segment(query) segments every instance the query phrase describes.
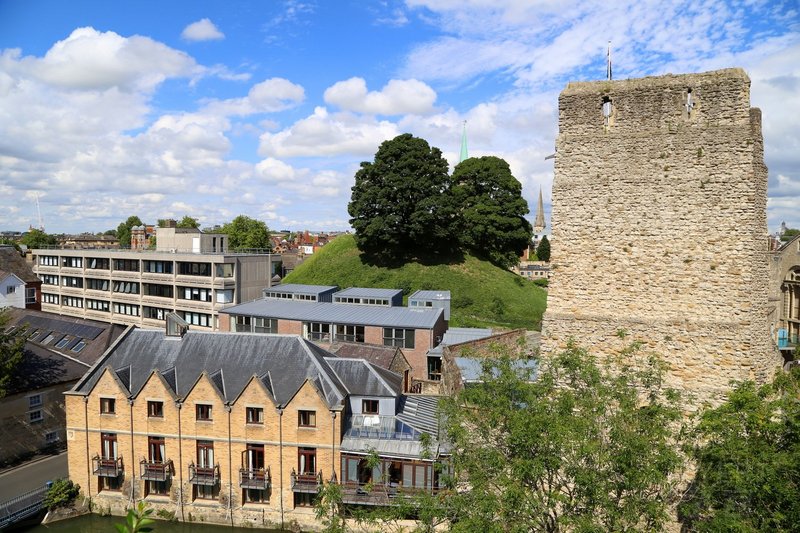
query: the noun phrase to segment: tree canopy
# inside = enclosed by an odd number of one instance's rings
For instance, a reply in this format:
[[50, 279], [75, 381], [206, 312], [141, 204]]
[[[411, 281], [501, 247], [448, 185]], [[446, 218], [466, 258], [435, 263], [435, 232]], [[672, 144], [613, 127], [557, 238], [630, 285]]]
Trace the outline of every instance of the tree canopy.
[[7, 325], [10, 319], [7, 308], [0, 308], [0, 398], [4, 397], [7, 393], [9, 383], [15, 370], [22, 360], [24, 353], [25, 338], [23, 334], [23, 329], [18, 328], [11, 332], [7, 332]]
[[549, 240], [546, 235], [544, 235], [538, 245], [536, 251], [536, 253], [538, 260], [548, 262], [550, 261], [551, 251]]
[[451, 251], [453, 243], [453, 206], [450, 200], [450, 179], [448, 175], [448, 164], [437, 147], [432, 147], [423, 139], [404, 134], [381, 143], [373, 162], [362, 162], [356, 175], [348, 210], [359, 249], [378, 260], [390, 262], [432, 253]]
[[530, 242], [532, 231], [531, 224], [523, 217], [530, 211], [527, 202], [521, 195], [522, 184], [512, 175], [509, 165], [505, 160], [492, 156], [467, 159], [455, 167], [452, 178], [453, 199], [459, 210], [458, 234], [464, 247], [479, 256], [486, 257], [494, 263], [507, 268], [517, 264], [520, 256]]
[[758, 387], [751, 382], [742, 383], [733, 390], [724, 404], [704, 412], [696, 429], [692, 453], [697, 465], [697, 474], [678, 510], [683, 523], [692, 531], [795, 531], [800, 521], [800, 408], [800, 368], [796, 367], [789, 373], [778, 372], [774, 383]]
[[790, 240], [795, 236], [799, 234], [800, 234], [800, 229], [793, 228], [789, 228], [784, 231], [784, 233], [782, 233], [780, 237], [781, 241], [786, 242]]
[[120, 246], [123, 248], [130, 247], [131, 243], [131, 229], [136, 226], [141, 226], [144, 224], [138, 216], [131, 216], [126, 219], [126, 221], [119, 224], [116, 230], [116, 236], [119, 240]]
[[38, 229], [31, 228], [20, 240], [19, 243], [26, 245], [29, 249], [33, 249], [56, 245], [58, 241], [55, 236], [46, 233]]
[[223, 225], [219, 232], [229, 235], [229, 247], [233, 249], [262, 249], [267, 250], [271, 249], [270, 232], [265, 222], [251, 218], [245, 215], [239, 215], [230, 222]]

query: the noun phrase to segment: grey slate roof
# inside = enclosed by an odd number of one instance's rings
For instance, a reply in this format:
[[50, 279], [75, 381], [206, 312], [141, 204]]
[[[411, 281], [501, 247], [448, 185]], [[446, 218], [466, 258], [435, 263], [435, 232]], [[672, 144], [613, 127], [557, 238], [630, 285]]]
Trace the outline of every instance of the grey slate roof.
[[95, 365], [72, 390], [79, 394], [88, 394], [107, 367], [115, 371], [129, 373], [129, 392], [133, 397], [137, 395], [153, 371], [160, 372], [178, 398], [184, 398], [203, 372], [207, 373], [227, 402], [234, 401], [253, 377], [272, 384], [268, 387], [278, 405], [285, 405], [308, 379], [319, 389], [331, 409], [340, 406], [346, 395], [346, 388], [325, 360], [331, 354], [299, 336], [232, 333], [213, 333], [189, 331], [182, 337], [168, 337], [160, 330], [132, 329], [108, 354]]
[[409, 296], [409, 300], [451, 300], [451, 294], [449, 290], [418, 290]]
[[379, 367], [386, 369], [390, 368], [396, 357], [400, 356], [410, 370], [407, 360], [399, 347], [360, 343], [355, 343], [345, 342], [332, 345], [330, 350], [339, 357], [361, 359], [365, 360]]
[[445, 310], [438, 308], [417, 308], [357, 305], [320, 302], [310, 304], [305, 302], [287, 300], [261, 299], [225, 308], [219, 312], [234, 315], [242, 315], [301, 321], [355, 325], [424, 329], [432, 329]]
[[32, 283], [41, 281], [33, 271], [31, 267], [15, 248], [8, 246], [0, 246], [0, 270], [14, 274], [26, 283]]
[[373, 288], [351, 287], [350, 288], [344, 289], [335, 293], [336, 298], [337, 297], [368, 298], [392, 298], [402, 294], [402, 289]]
[[402, 389], [402, 377], [395, 373], [373, 365], [362, 359], [348, 359], [335, 357], [325, 359], [339, 377], [351, 395], [360, 396], [374, 396], [393, 397], [398, 395]]

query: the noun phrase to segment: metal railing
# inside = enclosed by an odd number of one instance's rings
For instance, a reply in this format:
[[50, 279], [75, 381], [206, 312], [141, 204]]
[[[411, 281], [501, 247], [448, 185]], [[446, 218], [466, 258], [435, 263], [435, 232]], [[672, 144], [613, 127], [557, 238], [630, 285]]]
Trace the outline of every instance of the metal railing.
[[122, 457], [118, 457], [118, 458], [95, 455], [92, 459], [92, 471], [94, 475], [101, 477], [110, 477], [115, 478], [120, 476], [124, 469]]
[[171, 478], [173, 463], [171, 460], [161, 461], [151, 461], [144, 459], [140, 461], [140, 473], [141, 479], [148, 481], [156, 481], [163, 482], [167, 481]]
[[291, 473], [291, 489], [295, 492], [317, 493], [322, 485], [323, 476], [321, 470], [317, 473], [301, 473], [299, 474], [293, 469]]
[[240, 487], [246, 489], [267, 490], [271, 484], [271, 474], [268, 466], [266, 469], [262, 468], [257, 469], [249, 468], [240, 468], [239, 473], [239, 479]]
[[214, 486], [220, 481], [220, 469], [218, 464], [211, 467], [198, 467], [193, 462], [188, 465], [189, 475], [189, 483], [196, 485]]
[[12, 499], [0, 504], [0, 529], [37, 514], [43, 509], [43, 502], [49, 487], [45, 486], [25, 493]]

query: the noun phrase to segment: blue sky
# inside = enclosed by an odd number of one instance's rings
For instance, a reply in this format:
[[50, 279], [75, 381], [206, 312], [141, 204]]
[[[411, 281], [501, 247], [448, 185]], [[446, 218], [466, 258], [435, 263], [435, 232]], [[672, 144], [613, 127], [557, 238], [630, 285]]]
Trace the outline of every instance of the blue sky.
[[441, 149], [452, 165], [457, 161], [463, 120], [467, 120], [470, 156], [497, 155], [508, 160], [532, 209], [541, 186], [548, 214], [553, 162], [543, 160], [553, 149], [557, 128], [557, 96], [569, 80], [603, 79], [606, 42], [612, 39], [615, 79], [743, 66], [752, 78], [751, 103], [764, 111], [765, 160], [769, 168], [768, 226], [773, 232], [782, 221], [800, 228], [800, 8], [797, 1], [713, 1], [489, 0], [154, 2], [0, 0], [0, 196], [0, 230], [23, 230], [37, 223], [37, 195], [47, 232], [103, 231], [134, 214], [149, 222], [168, 217], [196, 216], [204, 226], [223, 223], [241, 213], [264, 220], [273, 229], [343, 230], [349, 228], [346, 208], [358, 163], [371, 159], [381, 141], [409, 131]]

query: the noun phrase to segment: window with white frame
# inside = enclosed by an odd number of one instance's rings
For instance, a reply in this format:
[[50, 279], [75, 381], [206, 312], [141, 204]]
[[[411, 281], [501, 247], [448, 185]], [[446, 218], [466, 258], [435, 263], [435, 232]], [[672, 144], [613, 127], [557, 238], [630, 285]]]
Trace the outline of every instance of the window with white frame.
[[35, 423], [42, 422], [44, 418], [42, 411], [43, 410], [38, 410], [30, 411], [29, 414], [29, 422], [31, 423]]
[[196, 325], [206, 327], [211, 327], [211, 315], [202, 313], [190, 312], [185, 311], [181, 311], [180, 316], [188, 323], [192, 325]]
[[28, 305], [36, 303], [36, 288], [34, 287], [32, 288], [26, 288], [26, 305]]
[[59, 285], [59, 277], [56, 275], [43, 274], [39, 276], [42, 281], [43, 285]]
[[138, 305], [119, 303], [113, 303], [113, 313], [131, 316], [139, 316], [140, 311]]
[[83, 278], [71, 276], [62, 276], [62, 286], [66, 287], [77, 288], [83, 288]]
[[178, 292], [179, 298], [189, 300], [201, 301], [208, 302], [212, 302], [212, 290], [203, 288], [191, 287], [180, 287]]
[[86, 299], [86, 308], [89, 309], [104, 312], [109, 312], [110, 307], [108, 306], [110, 305], [108, 301], [99, 300], [93, 299]]
[[62, 266], [70, 268], [82, 268], [83, 264], [82, 257], [62, 257]]
[[139, 283], [133, 282], [115, 281], [113, 284], [113, 290], [114, 292], [130, 294], [139, 294]]
[[43, 293], [42, 296], [42, 302], [46, 304], [53, 304], [57, 305], [59, 302], [59, 296], [56, 294]]
[[68, 296], [62, 296], [61, 305], [66, 307], [83, 308], [83, 298]]
[[39, 265], [44, 266], [59, 266], [58, 256], [39, 256]]
[[41, 406], [43, 402], [41, 394], [37, 394], [29, 396], [28, 395], [29, 407], [30, 409], [35, 408]]

